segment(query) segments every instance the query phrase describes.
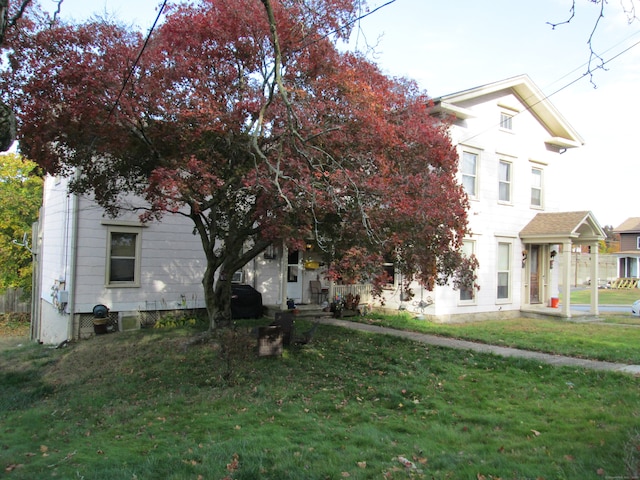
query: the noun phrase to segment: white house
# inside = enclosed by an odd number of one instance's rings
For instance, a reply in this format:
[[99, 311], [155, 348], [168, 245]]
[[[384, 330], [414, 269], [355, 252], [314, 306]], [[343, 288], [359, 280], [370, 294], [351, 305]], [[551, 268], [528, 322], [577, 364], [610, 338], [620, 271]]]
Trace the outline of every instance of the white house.
[[[407, 299], [397, 277], [384, 293], [386, 308], [403, 308], [445, 321], [500, 314], [515, 315], [526, 309], [545, 308], [558, 296], [558, 268], [553, 269], [555, 255], [570, 255], [572, 244], [589, 244], [597, 253], [597, 243], [605, 235], [590, 212], [560, 212], [562, 194], [549, 188], [562, 152], [582, 145], [582, 139], [527, 76], [523, 75], [435, 99], [432, 114], [454, 118], [450, 134], [460, 156], [460, 179], [471, 200], [469, 216], [472, 234], [465, 242], [465, 250], [479, 258], [478, 291], [456, 291], [449, 287], [438, 287], [430, 293], [413, 284], [413, 298]], [[89, 199], [68, 194], [66, 179], [46, 178], [40, 220], [34, 231], [34, 293], [32, 319], [32, 339], [52, 344], [93, 334], [93, 306], [104, 303], [111, 311], [112, 320], [152, 321], [162, 311], [205, 308], [201, 281], [205, 263], [199, 237], [192, 235], [191, 221], [178, 215], [166, 215], [161, 223], [141, 224], [135, 214], [112, 221]], [[311, 241], [304, 251], [289, 252], [284, 248], [270, 248], [239, 271], [237, 280], [249, 284], [262, 293], [264, 304], [285, 306], [289, 297], [300, 303], [322, 303], [334, 295], [354, 291], [362, 293], [362, 299], [374, 305], [380, 301], [367, 297], [367, 286], [331, 286], [324, 277], [320, 254]], [[569, 301], [563, 301], [560, 312], [570, 317]], [[592, 312], [597, 314], [597, 291], [594, 286]], [[563, 272], [566, 286], [570, 284], [568, 266]], [[393, 265], [380, 266], [393, 272]], [[569, 256], [563, 264], [571, 265]], [[597, 270], [590, 277], [598, 279]]]
[[[436, 98], [432, 114], [454, 118], [450, 133], [460, 158], [459, 177], [470, 199], [469, 221], [472, 234], [464, 241], [465, 252], [476, 254], [480, 264], [477, 274], [479, 291], [456, 291], [449, 287], [438, 287], [432, 292], [423, 291], [418, 285], [412, 286], [413, 298], [403, 302], [404, 292], [397, 290], [387, 291], [385, 304], [392, 308], [404, 308], [420, 312], [440, 320], [481, 318], [487, 314], [517, 315], [526, 310], [539, 311], [556, 302], [558, 295], [558, 275], [564, 275], [564, 285], [570, 285], [568, 266], [561, 272], [553, 266], [557, 255], [565, 255], [563, 265], [570, 265], [571, 245], [588, 244], [597, 253], [597, 243], [606, 236], [590, 212], [561, 212], [563, 191], [554, 190], [557, 162], [561, 162], [563, 153], [584, 143], [579, 135], [549, 101], [528, 76], [522, 75], [490, 84]], [[566, 295], [560, 313], [567, 317], [571, 315], [569, 300]], [[597, 315], [597, 290], [594, 291], [591, 312]], [[597, 272], [592, 271], [591, 278], [597, 278]], [[597, 257], [592, 267], [597, 269]]]

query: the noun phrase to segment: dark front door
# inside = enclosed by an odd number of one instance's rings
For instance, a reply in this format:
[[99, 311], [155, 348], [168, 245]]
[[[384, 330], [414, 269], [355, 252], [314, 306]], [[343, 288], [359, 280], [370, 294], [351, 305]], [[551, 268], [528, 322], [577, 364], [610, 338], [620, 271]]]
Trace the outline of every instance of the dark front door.
[[538, 245], [531, 245], [529, 254], [530, 266], [530, 303], [535, 304], [540, 303], [540, 249]]

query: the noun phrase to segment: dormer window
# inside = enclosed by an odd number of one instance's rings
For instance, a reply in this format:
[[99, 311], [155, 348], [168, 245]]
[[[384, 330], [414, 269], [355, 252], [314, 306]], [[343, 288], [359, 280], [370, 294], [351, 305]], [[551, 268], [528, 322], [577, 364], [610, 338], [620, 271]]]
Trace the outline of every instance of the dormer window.
[[512, 124], [513, 115], [506, 113], [502, 112], [500, 118], [500, 128], [506, 130], [511, 130], [513, 129]]

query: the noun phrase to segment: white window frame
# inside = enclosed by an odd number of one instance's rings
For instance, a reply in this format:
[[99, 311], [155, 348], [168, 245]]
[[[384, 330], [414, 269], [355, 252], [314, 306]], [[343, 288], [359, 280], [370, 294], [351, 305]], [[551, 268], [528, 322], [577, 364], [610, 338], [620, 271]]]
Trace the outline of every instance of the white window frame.
[[[461, 156], [460, 161], [460, 172], [462, 185], [469, 198], [476, 199], [478, 198], [479, 186], [478, 175], [479, 177], [480, 152], [474, 151], [468, 149], [464, 149]], [[475, 161], [475, 171], [471, 173], [472, 172], [465, 172], [463, 168], [465, 164], [465, 155], [469, 155], [474, 157]], [[468, 191], [465, 185], [465, 178], [470, 178], [473, 182], [473, 192]]]
[[[504, 159], [500, 159], [498, 167], [498, 199], [499, 203], [506, 204], [512, 204], [512, 196], [513, 186], [512, 188], [513, 180], [512, 182], [513, 174], [513, 163], [510, 161]], [[507, 168], [507, 179], [501, 179], [502, 172], [501, 166], [506, 164]], [[501, 190], [502, 185], [506, 185], [507, 199], [500, 198], [501, 196], [502, 188]]]
[[[461, 288], [459, 291], [458, 296], [459, 305], [475, 305], [477, 302], [477, 298], [475, 285], [469, 289], [465, 289]], [[463, 253], [468, 257], [476, 254], [476, 240], [466, 239], [463, 242]], [[471, 298], [463, 298], [464, 293], [470, 291]]]
[[636, 248], [640, 250], [640, 236], [637, 236], [636, 241], [637, 241]]
[[[537, 209], [544, 209], [544, 170], [538, 167], [532, 166], [531, 169], [531, 173], [530, 206]], [[538, 190], [539, 192], [540, 203], [536, 205], [533, 201], [533, 194], [534, 190]], [[539, 178], [539, 185], [534, 184], [534, 178]], [[534, 172], [539, 172], [539, 176], [535, 177]]]
[[[141, 256], [142, 228], [119, 226], [108, 226], [107, 231], [105, 282], [106, 287], [111, 288], [117, 288], [140, 287], [140, 272]], [[133, 281], [112, 281], [111, 278], [112, 251], [111, 246], [113, 234], [130, 234], [135, 235], [136, 240], [134, 257], [125, 257], [128, 258], [133, 258], [134, 262]]]
[[[498, 240], [496, 251], [496, 303], [510, 303], [511, 301], [513, 277], [512, 269], [513, 263], [512, 257], [513, 247], [513, 241]], [[506, 296], [500, 296], [500, 289], [503, 285], [505, 277], [506, 279]], [[506, 247], [506, 253], [502, 250]]]

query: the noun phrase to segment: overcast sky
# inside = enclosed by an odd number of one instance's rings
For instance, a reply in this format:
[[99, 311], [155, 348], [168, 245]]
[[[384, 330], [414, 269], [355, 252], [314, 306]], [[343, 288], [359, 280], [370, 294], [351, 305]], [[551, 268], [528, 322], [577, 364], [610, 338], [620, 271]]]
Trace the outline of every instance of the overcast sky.
[[[606, 70], [597, 70], [592, 78], [585, 74], [589, 57], [588, 42], [600, 12], [599, 7], [586, 0], [576, 0], [576, 12], [570, 23], [553, 28], [548, 23], [559, 23], [569, 19], [572, 0], [460, 0], [450, 1], [404, 0], [370, 0], [370, 10], [383, 7], [362, 20], [354, 30], [350, 48], [375, 47], [370, 57], [389, 75], [413, 78], [431, 97], [447, 94], [527, 73], [586, 141], [586, 145], [561, 155], [562, 176], [558, 185], [567, 191], [561, 210], [591, 210], [601, 225], [617, 226], [629, 217], [640, 216], [640, 155], [634, 141], [640, 134], [640, 20], [629, 24], [620, 2], [609, 2], [593, 37], [593, 49], [607, 61]], [[66, 19], [82, 20], [93, 14], [110, 14], [145, 31], [153, 24], [163, 0], [62, 0], [61, 13]], [[53, 9], [54, 0], [40, 0], [44, 6]]]

